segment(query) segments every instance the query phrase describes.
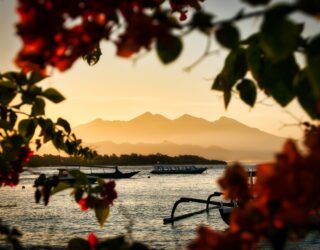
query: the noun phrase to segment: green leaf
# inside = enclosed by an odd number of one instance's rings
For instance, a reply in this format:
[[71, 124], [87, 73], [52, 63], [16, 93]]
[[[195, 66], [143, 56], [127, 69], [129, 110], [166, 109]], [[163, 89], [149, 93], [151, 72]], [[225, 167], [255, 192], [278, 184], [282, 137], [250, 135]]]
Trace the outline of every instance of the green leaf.
[[2, 76], [9, 80], [14, 82], [21, 86], [24, 85], [28, 84], [28, 82], [25, 74], [24, 73], [12, 72], [7, 72], [2, 75]]
[[271, 11], [271, 13], [267, 14], [261, 28], [261, 44], [264, 51], [269, 58], [274, 61], [279, 61], [284, 59], [288, 57], [296, 50], [298, 46], [300, 41], [301, 25], [297, 25], [285, 18], [277, 15], [273, 15]]
[[223, 86], [222, 75], [221, 73], [217, 75], [211, 88], [212, 90], [223, 91], [224, 86], [223, 88]]
[[247, 71], [247, 65], [245, 51], [244, 49], [235, 49], [230, 52], [225, 61], [225, 64], [223, 69], [221, 73], [221, 77], [222, 85], [223, 89], [231, 90], [238, 80], [243, 78], [245, 75]]
[[41, 134], [44, 138], [43, 137], [44, 143], [45, 143], [53, 139], [55, 135], [54, 126], [53, 122], [49, 119], [44, 119], [40, 117], [39, 119], [38, 117], [38, 123], [40, 126], [42, 130], [41, 129]]
[[307, 113], [312, 119], [320, 119], [320, 113], [318, 108], [318, 104], [320, 101], [320, 96], [316, 94], [310, 81], [309, 80], [305, 71], [303, 71], [296, 77], [295, 82], [295, 86], [297, 94], [297, 97], [300, 104]]
[[[261, 80], [264, 67], [264, 56], [262, 51], [258, 44], [259, 43], [251, 43], [247, 49], [246, 52], [246, 57], [248, 65], [248, 67], [251, 73], [255, 80], [259, 83]], [[260, 88], [263, 88], [263, 86], [260, 86]]]
[[224, 96], [223, 96], [224, 98], [224, 102], [225, 108], [226, 110], [230, 102], [231, 98], [231, 91], [227, 90], [224, 91]]
[[68, 134], [72, 133], [71, 132], [71, 128], [69, 122], [67, 120], [60, 118], [59, 117], [56, 124], [62, 127], [67, 133]]
[[230, 49], [233, 49], [238, 47], [240, 39], [240, 35], [237, 28], [230, 24], [223, 24], [215, 33], [217, 41], [223, 46]]
[[257, 90], [255, 85], [254, 82], [248, 79], [244, 79], [237, 85], [237, 89], [240, 93], [240, 98], [247, 104], [252, 107], [254, 106], [256, 100], [257, 94]]
[[85, 240], [81, 238], [75, 238], [71, 239], [68, 243], [67, 250], [91, 250], [91, 247], [89, 243]]
[[29, 80], [28, 78], [28, 82], [31, 86], [32, 85], [36, 83], [39, 82], [47, 77], [45, 76], [44, 76], [36, 72], [32, 72], [30, 75]]
[[53, 195], [57, 193], [65, 190], [71, 188], [70, 184], [69, 184], [66, 182], [59, 182], [57, 186], [52, 189], [50, 195]]
[[192, 27], [197, 28], [201, 31], [205, 33], [205, 34], [209, 34], [210, 30], [211, 29], [213, 25], [212, 23], [213, 15], [202, 11], [197, 11], [199, 12], [195, 12], [192, 18], [191, 25]]
[[33, 136], [37, 125], [37, 121], [33, 119], [24, 119], [19, 122], [18, 128], [19, 132], [25, 139], [29, 141]]
[[59, 103], [64, 100], [65, 100], [65, 97], [59, 92], [55, 89], [51, 88], [46, 89], [42, 94], [45, 97], [51, 101], [55, 103]]
[[103, 227], [104, 224], [109, 215], [109, 206], [105, 201], [101, 200], [95, 200], [94, 205], [95, 214], [98, 221], [101, 227]]
[[31, 85], [27, 90], [22, 93], [22, 100], [24, 104], [33, 104], [36, 100], [37, 96], [42, 94], [42, 88], [35, 85]]
[[15, 90], [17, 88], [16, 84], [12, 81], [2, 80], [0, 80], [0, 86], [6, 88]]
[[264, 86], [267, 91], [281, 106], [285, 106], [292, 101], [295, 96], [294, 84], [293, 83], [295, 78], [299, 71], [299, 68], [293, 56], [282, 61], [274, 63], [271, 62], [267, 63], [262, 79], [262, 86]]
[[9, 88], [2, 86], [0, 86], [0, 104], [4, 105], [4, 106], [9, 104], [14, 98], [16, 96], [16, 92], [15, 89]]
[[157, 53], [160, 59], [164, 64], [168, 64], [176, 60], [182, 52], [183, 46], [181, 39], [172, 35], [168, 35], [163, 37], [162, 37], [157, 40], [156, 47]]
[[64, 138], [61, 131], [59, 131], [55, 133], [52, 139], [52, 142], [56, 149], [66, 150], [65, 149], [66, 147], [64, 142]]
[[44, 115], [45, 113], [45, 101], [41, 98], [36, 98], [35, 102], [32, 107], [31, 114], [33, 116]]
[[308, 64], [306, 69], [309, 80], [312, 87], [312, 91], [318, 96], [320, 96], [320, 35], [319, 35], [314, 38], [311, 41], [307, 46], [307, 60]]

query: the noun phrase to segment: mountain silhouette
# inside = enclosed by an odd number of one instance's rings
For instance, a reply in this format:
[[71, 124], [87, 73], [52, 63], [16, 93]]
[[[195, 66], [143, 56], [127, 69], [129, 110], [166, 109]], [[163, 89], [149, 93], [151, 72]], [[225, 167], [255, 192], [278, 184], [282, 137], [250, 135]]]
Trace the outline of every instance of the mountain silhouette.
[[107, 121], [100, 119], [75, 127], [74, 130], [78, 137], [83, 139], [84, 142], [96, 147], [99, 152], [104, 154], [139, 153], [143, 154], [154, 153], [164, 153], [169, 155], [188, 154], [195, 154], [212, 159], [217, 158], [228, 160], [270, 159], [275, 152], [279, 151], [285, 139], [241, 123], [234, 119], [224, 117], [212, 122], [186, 114], [174, 119], [169, 119], [161, 115], [147, 112], [129, 121]]

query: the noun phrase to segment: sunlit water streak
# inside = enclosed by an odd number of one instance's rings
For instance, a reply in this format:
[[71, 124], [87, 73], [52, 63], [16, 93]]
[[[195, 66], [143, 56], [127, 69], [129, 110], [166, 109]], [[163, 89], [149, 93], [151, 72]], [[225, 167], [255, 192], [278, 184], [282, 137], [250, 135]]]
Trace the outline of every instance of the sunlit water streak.
[[[1, 204], [0, 211], [3, 221], [20, 229], [23, 233], [22, 241], [25, 246], [34, 245], [66, 246], [67, 242], [74, 237], [86, 237], [89, 232], [94, 232], [100, 237], [109, 237], [126, 234], [131, 225], [132, 235], [135, 240], [141, 241], [156, 249], [183, 249], [195, 236], [195, 231], [200, 224], [211, 224], [214, 228], [223, 230], [227, 227], [220, 218], [217, 210], [213, 210], [208, 214], [201, 214], [182, 221], [176, 222], [174, 226], [168, 225], [163, 225], [163, 217], [169, 217], [174, 202], [181, 197], [189, 197], [205, 199], [212, 193], [219, 190], [215, 180], [223, 174], [223, 166], [216, 166], [199, 175], [150, 175], [151, 166], [135, 167], [121, 167], [125, 171], [141, 170], [139, 174], [130, 179], [124, 179], [116, 181], [116, 189], [119, 196], [111, 209], [111, 213], [105, 226], [100, 228], [95, 218], [94, 211], [82, 212], [77, 204], [70, 195], [70, 190], [54, 195], [46, 208], [43, 204], [35, 204], [33, 182], [36, 176], [29, 173], [23, 174], [20, 184], [14, 188], [0, 188], [0, 194]], [[186, 203], [179, 206], [176, 212], [178, 214], [199, 210], [205, 208], [205, 204], [192, 204]], [[49, 174], [56, 172], [55, 168], [39, 168], [35, 171]], [[16, 207], [4, 207], [4, 206], [16, 205]]]

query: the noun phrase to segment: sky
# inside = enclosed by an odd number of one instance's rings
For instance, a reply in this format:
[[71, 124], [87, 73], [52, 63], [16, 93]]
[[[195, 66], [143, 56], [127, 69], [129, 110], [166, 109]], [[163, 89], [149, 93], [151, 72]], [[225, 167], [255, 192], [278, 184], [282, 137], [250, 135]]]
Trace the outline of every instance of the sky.
[[[218, 52], [208, 58], [190, 72], [183, 70], [200, 57], [205, 47], [206, 37], [198, 33], [188, 36], [184, 41], [183, 53], [176, 62], [166, 66], [161, 63], [154, 51], [141, 58], [135, 63], [131, 60], [115, 57], [115, 46], [104, 41], [101, 45], [103, 55], [97, 65], [90, 67], [83, 60], [78, 60], [70, 70], [62, 73], [55, 71], [41, 86], [46, 87], [55, 87], [66, 97], [65, 101], [57, 105], [48, 103], [46, 115], [53, 118], [62, 117], [68, 119], [72, 126], [86, 123], [98, 118], [106, 120], [129, 120], [147, 111], [164, 115], [172, 119], [187, 114], [213, 121], [225, 116], [235, 119], [250, 126], [255, 127], [267, 132], [286, 137], [299, 138], [303, 135], [301, 128], [295, 125], [301, 120], [306, 120], [307, 116], [295, 101], [284, 109], [279, 106], [270, 98], [266, 99], [262, 94], [258, 95], [258, 102], [253, 109], [242, 103], [237, 96], [234, 96], [227, 110], [225, 110], [221, 93], [210, 90], [214, 78], [222, 68], [227, 51], [214, 42], [212, 48]], [[1, 35], [0, 72], [17, 69], [12, 61], [22, 44], [15, 34], [14, 24], [17, 20], [15, 9], [16, 0], [0, 0], [0, 27]], [[238, 0], [206, 0], [205, 7], [217, 13], [217, 19], [234, 15], [244, 5], [240, 5]], [[259, 19], [252, 19], [239, 23], [243, 38], [259, 27]], [[320, 31], [319, 23], [308, 19], [305, 34], [310, 35]], [[293, 18], [304, 20], [301, 15], [297, 15]]]

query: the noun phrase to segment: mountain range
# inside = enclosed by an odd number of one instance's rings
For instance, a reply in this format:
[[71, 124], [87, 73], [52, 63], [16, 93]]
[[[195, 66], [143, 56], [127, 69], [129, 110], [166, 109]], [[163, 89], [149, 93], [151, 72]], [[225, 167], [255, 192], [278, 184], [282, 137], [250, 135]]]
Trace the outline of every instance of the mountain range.
[[280, 148], [285, 139], [252, 127], [250, 127], [231, 118], [223, 117], [213, 122], [200, 118], [194, 117], [190, 115], [184, 115], [176, 119], [170, 119], [161, 115], [147, 112], [129, 121], [108, 121], [100, 119], [72, 128], [79, 138], [102, 154], [127, 154], [134, 153], [143, 154], [160, 153], [170, 155], [190, 154], [202, 156], [210, 159], [235, 160], [248, 160], [252, 161], [263, 160], [270, 160], [273, 156]]

